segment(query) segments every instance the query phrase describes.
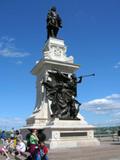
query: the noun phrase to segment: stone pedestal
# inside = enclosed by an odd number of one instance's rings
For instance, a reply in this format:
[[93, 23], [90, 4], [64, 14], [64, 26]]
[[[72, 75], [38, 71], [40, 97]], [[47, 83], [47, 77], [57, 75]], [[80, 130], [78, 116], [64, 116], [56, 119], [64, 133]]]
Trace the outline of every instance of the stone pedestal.
[[51, 149], [60, 148], [71, 148], [85, 146], [91, 146], [98, 145], [100, 144], [98, 140], [95, 138], [94, 137], [94, 126], [90, 125], [89, 125], [83, 120], [60, 120], [56, 118], [55, 120], [51, 121], [47, 127], [45, 128], [44, 133], [46, 134], [47, 138], [47, 142], [46, 142]]
[[60, 120], [56, 118], [54, 120], [51, 116], [51, 110], [50, 105], [51, 105], [46, 95], [46, 90], [42, 82], [47, 80], [48, 78], [48, 73], [50, 72], [54, 72], [54, 69], [56, 69], [63, 73], [67, 74], [69, 76], [75, 72], [80, 67], [78, 64], [74, 64], [74, 60], [72, 56], [68, 57], [66, 56], [66, 52], [67, 48], [65, 45], [63, 40], [61, 40], [53, 38], [49, 38], [49, 39], [46, 43], [43, 52], [43, 59], [37, 62], [35, 66], [32, 70], [32, 74], [36, 76], [36, 102], [34, 110], [32, 114], [26, 121], [26, 125], [23, 129], [29, 128], [27, 129], [31, 128], [44, 129], [44, 132], [47, 136], [47, 142], [50, 148], [67, 148], [82, 146], [94, 145], [98, 145], [99, 144], [98, 140], [94, 138], [94, 126], [88, 125], [87, 123], [82, 116], [78, 112], [78, 117], [77, 115], [78, 120]]
[[26, 120], [27, 124], [25, 127], [28, 128], [45, 128], [47, 124], [48, 125], [51, 120], [51, 111], [49, 102], [46, 96], [46, 92], [45, 88], [42, 84], [43, 81], [47, 81], [46, 80], [48, 77], [48, 72], [53, 72], [54, 69], [57, 69], [65, 73], [70, 74], [74, 73], [78, 68], [79, 70], [79, 65], [73, 63], [73, 58], [72, 56], [68, 57], [66, 56], [66, 52], [67, 48], [65, 45], [63, 40], [53, 38], [49, 38], [49, 39], [45, 44], [45, 46], [43, 50], [43, 59], [42, 59], [36, 63], [36, 64], [32, 70], [32, 74], [36, 76], [36, 102], [34, 110], [31, 116]]

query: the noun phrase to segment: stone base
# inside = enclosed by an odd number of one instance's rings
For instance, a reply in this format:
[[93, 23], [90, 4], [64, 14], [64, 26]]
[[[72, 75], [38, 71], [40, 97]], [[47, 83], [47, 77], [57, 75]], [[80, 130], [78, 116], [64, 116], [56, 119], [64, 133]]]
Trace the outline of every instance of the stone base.
[[47, 110], [48, 106], [47, 103], [43, 103], [45, 104], [41, 105], [41, 107], [32, 113], [32, 115], [26, 119], [26, 126], [23, 127], [27, 129], [28, 127], [29, 129], [32, 128], [41, 129], [45, 128], [45, 127], [48, 123], [50, 118], [50, 114], [48, 108]]
[[47, 143], [50, 149], [65, 148], [71, 148], [83, 146], [91, 146], [98, 145], [101, 143], [95, 138], [94, 137], [94, 126], [90, 125], [89, 125], [86, 123], [84, 123], [79, 120], [61, 120], [55, 119], [52, 124], [48, 126], [44, 129], [44, 133], [46, 134], [47, 138]]
[[[27, 124], [26, 122], [26, 126], [22, 127], [25, 129], [35, 129], [33, 128], [38, 129], [44, 129], [45, 128], [47, 123], [48, 123], [48, 119], [46, 118], [40, 118], [35, 115], [37, 114], [34, 114], [26, 120]], [[38, 113], [37, 115], [39, 115]]]
[[70, 148], [75, 148], [82, 147], [93, 146], [100, 145], [100, 142], [95, 138], [93, 139], [71, 139], [57, 140], [52, 140], [47, 142], [47, 144], [50, 150], [51, 149], [55, 149]]
[[31, 129], [29, 128], [43, 129], [45, 134], [46, 134], [46, 142], [48, 146], [50, 149], [65, 148], [75, 148], [83, 146], [92, 146], [99, 145], [100, 143], [94, 136], [94, 131], [95, 127], [91, 125], [88, 125], [87, 123], [81, 115], [79, 113], [79, 119], [73, 120], [60, 120], [57, 118], [54, 119], [50, 118], [48, 122], [48, 119], [43, 119], [39, 118], [39, 112], [37, 112], [27, 119], [27, 125], [22, 129]]

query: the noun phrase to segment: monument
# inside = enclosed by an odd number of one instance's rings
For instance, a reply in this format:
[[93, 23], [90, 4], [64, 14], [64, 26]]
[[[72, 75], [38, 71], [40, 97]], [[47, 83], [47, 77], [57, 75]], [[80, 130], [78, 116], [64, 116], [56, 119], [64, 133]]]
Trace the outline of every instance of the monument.
[[[82, 83], [82, 76], [76, 77], [75, 73], [80, 67], [80, 65], [74, 63], [74, 58], [71, 56], [67, 58], [66, 51], [67, 53], [67, 48], [63, 40], [57, 38], [58, 31], [61, 26], [62, 28], [62, 21], [60, 17], [57, 13], [55, 7], [52, 7], [48, 14], [47, 19], [47, 40], [44, 47], [43, 52], [43, 58], [39, 61], [35, 65], [32, 70], [32, 74], [36, 76], [36, 102], [34, 110], [32, 114], [26, 121], [26, 125], [23, 129], [30, 129], [34, 128], [43, 130], [46, 135], [46, 141], [51, 149], [56, 148], [67, 148], [83, 146], [98, 145], [99, 141], [94, 137], [94, 126], [88, 124], [85, 120], [83, 116], [81, 115], [79, 110], [81, 103], [76, 100], [77, 92], [77, 83]], [[95, 76], [93, 74], [87, 76]]]

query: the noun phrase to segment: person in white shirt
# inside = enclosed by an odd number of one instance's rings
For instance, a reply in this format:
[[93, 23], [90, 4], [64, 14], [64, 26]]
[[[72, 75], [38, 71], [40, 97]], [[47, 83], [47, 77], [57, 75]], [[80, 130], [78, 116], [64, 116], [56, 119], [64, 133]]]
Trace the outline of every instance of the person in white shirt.
[[16, 151], [18, 155], [19, 153], [19, 155], [25, 152], [26, 150], [26, 146], [24, 142], [20, 139], [17, 139]]

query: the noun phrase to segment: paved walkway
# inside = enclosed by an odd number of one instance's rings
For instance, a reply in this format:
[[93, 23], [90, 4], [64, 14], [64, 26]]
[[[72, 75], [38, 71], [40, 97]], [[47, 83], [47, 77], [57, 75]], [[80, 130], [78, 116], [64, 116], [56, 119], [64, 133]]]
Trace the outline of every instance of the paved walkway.
[[99, 146], [89, 147], [83, 147], [75, 149], [69, 149], [53, 150], [49, 152], [49, 159], [52, 160], [120, 160], [120, 143], [112, 143], [110, 144], [103, 143]]
[[[50, 150], [49, 153], [49, 160], [120, 160], [120, 143], [104, 143], [102, 142], [100, 146], [88, 147], [83, 147], [75, 149], [64, 149]], [[0, 155], [0, 160], [5, 160], [5, 157], [4, 157]]]

